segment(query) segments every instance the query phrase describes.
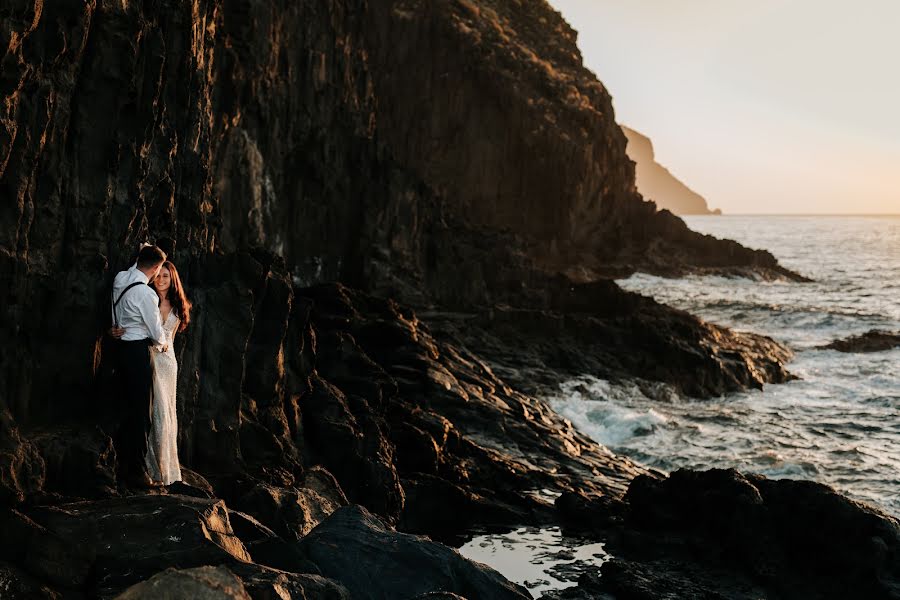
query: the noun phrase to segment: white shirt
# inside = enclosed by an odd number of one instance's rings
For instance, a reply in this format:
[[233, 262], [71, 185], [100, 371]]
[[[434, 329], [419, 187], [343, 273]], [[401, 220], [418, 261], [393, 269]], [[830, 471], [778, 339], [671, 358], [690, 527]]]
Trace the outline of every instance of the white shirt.
[[119, 272], [114, 279], [112, 300], [113, 304], [118, 300], [123, 291], [132, 283], [139, 282], [144, 285], [138, 285], [128, 290], [119, 303], [113, 310], [113, 319], [120, 327], [125, 329], [125, 333], [120, 339], [124, 341], [134, 341], [150, 338], [157, 345], [165, 345], [167, 341], [161, 320], [159, 308], [159, 298], [156, 292], [148, 285], [148, 277], [137, 268], [137, 263], [126, 271]]

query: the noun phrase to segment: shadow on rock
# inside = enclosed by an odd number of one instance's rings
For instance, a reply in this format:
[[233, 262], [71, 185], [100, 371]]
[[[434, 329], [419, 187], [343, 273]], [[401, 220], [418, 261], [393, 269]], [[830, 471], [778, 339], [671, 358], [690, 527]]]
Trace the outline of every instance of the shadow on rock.
[[591, 531], [609, 541], [612, 554], [618, 558], [603, 565], [599, 582], [599, 589], [625, 597], [666, 598], [677, 581], [691, 581], [705, 592], [697, 597], [756, 598], [900, 598], [900, 522], [872, 507], [842, 496], [826, 485], [805, 481], [773, 480], [757, 475], [743, 475], [734, 469], [701, 471], [679, 470], [662, 480], [641, 476], [633, 481], [623, 502], [611, 504], [609, 500], [562, 496], [556, 504], [569, 526], [583, 532]]
[[469, 599], [524, 600], [531, 597], [525, 588], [512, 583], [491, 568], [465, 559], [457, 551], [423, 537], [393, 531], [376, 517], [360, 506], [348, 506], [337, 511], [299, 542], [300, 551], [321, 569], [322, 574], [344, 584], [355, 600], [413, 598], [432, 592], [452, 593]]

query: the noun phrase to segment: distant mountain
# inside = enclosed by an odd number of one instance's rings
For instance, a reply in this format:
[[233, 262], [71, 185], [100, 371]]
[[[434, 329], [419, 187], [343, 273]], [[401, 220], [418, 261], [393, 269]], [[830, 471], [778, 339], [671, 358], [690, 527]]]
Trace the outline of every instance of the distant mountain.
[[628, 127], [620, 126], [628, 141], [626, 151], [628, 155], [636, 164], [636, 182], [638, 190], [646, 199], [653, 200], [660, 209], [667, 209], [678, 215], [701, 214], [722, 214], [719, 209], [711, 211], [708, 206], [706, 200], [673, 175], [664, 167], [656, 162], [652, 142], [648, 137]]

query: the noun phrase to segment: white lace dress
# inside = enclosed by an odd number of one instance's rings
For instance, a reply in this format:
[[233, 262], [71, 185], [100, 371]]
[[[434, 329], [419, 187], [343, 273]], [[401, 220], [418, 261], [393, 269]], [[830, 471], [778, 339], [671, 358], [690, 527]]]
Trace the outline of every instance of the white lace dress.
[[148, 442], [148, 451], [146, 457], [148, 473], [152, 479], [166, 485], [182, 480], [177, 448], [177, 439], [178, 433], [176, 403], [176, 390], [178, 367], [174, 351], [174, 337], [181, 320], [171, 311], [163, 326], [167, 340], [167, 352], [153, 352], [153, 399], [151, 417], [152, 426]]

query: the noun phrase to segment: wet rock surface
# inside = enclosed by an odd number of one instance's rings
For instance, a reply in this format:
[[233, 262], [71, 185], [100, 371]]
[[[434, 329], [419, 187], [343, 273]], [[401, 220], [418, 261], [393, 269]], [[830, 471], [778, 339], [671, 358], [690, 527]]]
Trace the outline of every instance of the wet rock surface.
[[495, 598], [499, 600], [524, 600], [531, 597], [527, 590], [510, 582], [491, 568], [464, 559], [454, 550], [426, 538], [392, 531], [376, 517], [361, 507], [346, 507], [337, 511], [302, 540], [299, 544], [300, 551], [319, 567], [323, 574], [340, 582], [349, 590], [353, 598], [366, 599], [414, 598], [430, 592], [451, 592], [469, 598]]
[[554, 393], [559, 382], [588, 374], [611, 380], [629, 379], [665, 383], [682, 395], [703, 398], [749, 388], [761, 389], [765, 383], [781, 383], [794, 379], [785, 365], [793, 355], [788, 348], [766, 336], [736, 332], [702, 321], [683, 311], [676, 311], [645, 297], [622, 290], [612, 282], [604, 281], [578, 285], [565, 278], [559, 278], [554, 285], [545, 286], [557, 292], [533, 299], [524, 294], [501, 306], [471, 312], [427, 313], [434, 330], [462, 341], [471, 350], [488, 359], [502, 377], [520, 389], [533, 393]]
[[132, 586], [116, 597], [119, 600], [146, 600], [162, 598], [194, 598], [198, 600], [250, 600], [250, 596], [241, 581], [225, 567], [197, 567], [192, 569], [168, 569], [157, 574], [147, 580]]
[[871, 330], [863, 334], [840, 340], [835, 341], [821, 347], [824, 349], [830, 349], [848, 353], [858, 353], [879, 352], [891, 350], [900, 346], [900, 332], [893, 332], [877, 330]]
[[11, 564], [0, 561], [0, 590], [5, 598], [12, 600], [26, 600], [38, 598], [50, 600], [56, 600], [63, 597], [61, 593], [53, 589], [23, 570]]
[[[405, 528], [434, 534], [445, 521], [451, 530], [479, 523], [514, 524], [545, 521], [553, 509], [544, 501], [535, 498], [531, 491], [585, 489], [621, 495], [632, 477], [647, 470], [615, 455], [583, 436], [542, 402], [508, 387], [479, 357], [452, 343], [437, 341], [415, 314], [396, 304], [340, 286], [330, 285], [300, 291], [315, 303], [310, 316], [317, 332], [317, 360], [328, 357], [328, 363], [319, 363], [322, 375], [344, 390], [356, 390], [345, 404], [353, 419], [344, 418], [345, 428], [366, 419], [382, 425], [383, 439], [370, 432], [360, 454], [373, 451], [376, 457], [389, 448], [406, 498], [401, 518]], [[338, 477], [345, 490], [354, 488], [356, 477], [351, 471], [345, 480]], [[319, 447], [309, 431], [308, 439], [313, 448]], [[360, 495], [354, 500], [372, 509]], [[330, 445], [327, 452], [347, 452]], [[394, 516], [376, 506], [375, 513]], [[383, 482], [392, 489], [393, 478]]]
[[635, 478], [622, 501], [563, 496], [556, 502], [564, 519], [579, 532], [592, 531], [606, 540], [614, 559], [601, 567], [601, 577], [580, 582], [586, 594], [593, 588], [619, 597], [664, 598], [676, 593], [694, 597], [725, 598], [844, 598], [852, 596], [870, 598], [896, 598], [900, 593], [900, 522], [872, 507], [846, 498], [825, 485], [804, 481], [774, 480], [726, 469], [701, 472], [678, 470], [665, 479]]
[[[231, 529], [224, 503], [219, 500], [206, 500], [175, 496], [152, 495], [126, 497], [107, 500], [82, 502], [32, 509], [28, 515], [41, 527], [40, 534], [50, 536], [65, 549], [61, 556], [44, 556], [28, 553], [25, 564], [61, 587], [76, 589], [88, 586], [101, 595], [141, 580], [171, 565], [193, 566], [250, 560], [247, 551]], [[42, 544], [37, 536], [32, 548], [39, 550]]]

